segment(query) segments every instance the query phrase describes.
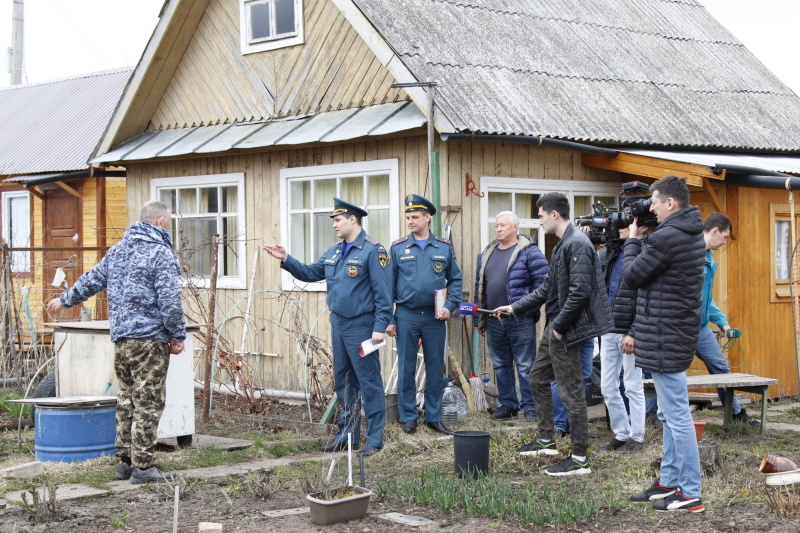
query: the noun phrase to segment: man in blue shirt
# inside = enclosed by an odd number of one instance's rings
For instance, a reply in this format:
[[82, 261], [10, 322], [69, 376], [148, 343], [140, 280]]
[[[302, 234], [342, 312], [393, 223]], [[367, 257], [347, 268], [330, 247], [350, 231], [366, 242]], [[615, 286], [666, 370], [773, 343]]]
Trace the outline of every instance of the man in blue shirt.
[[[385, 329], [388, 336], [397, 337], [398, 367], [398, 407], [404, 433], [415, 433], [417, 426], [416, 387], [415, 376], [418, 346], [421, 339], [426, 372], [424, 403], [426, 425], [435, 431], [446, 434], [453, 434], [441, 421], [441, 407], [445, 381], [443, 377], [443, 364], [447, 331], [446, 322], [461, 301], [462, 287], [462, 273], [456, 262], [455, 253], [450, 241], [433, 235], [429, 228], [431, 218], [436, 212], [435, 206], [424, 197], [414, 194], [406, 196], [405, 215], [410, 234], [393, 242], [391, 247], [393, 292], [396, 307], [393, 322]], [[447, 288], [446, 302], [437, 314], [435, 303], [435, 291]]]
[[[706, 245], [706, 254], [704, 268], [704, 281], [702, 293], [703, 303], [701, 310], [700, 335], [696, 351], [696, 355], [705, 365], [710, 374], [729, 374], [730, 370], [727, 359], [721, 350], [718, 342], [711, 330], [709, 323], [713, 322], [726, 333], [730, 328], [727, 317], [713, 301], [713, 283], [717, 268], [711, 251], [720, 249], [726, 242], [732, 231], [732, 224], [730, 220], [720, 213], [714, 212], [709, 215], [704, 223], [704, 237]], [[734, 394], [733, 403], [733, 419], [757, 427], [761, 426], [761, 422], [751, 419]], [[726, 388], [717, 389], [720, 400], [724, 403]]]
[[303, 264], [288, 254], [282, 245], [265, 245], [264, 250], [281, 261], [281, 267], [301, 281], [310, 282], [325, 280], [327, 285], [327, 302], [330, 314], [336, 394], [341, 404], [337, 433], [332, 443], [321, 448], [326, 452], [338, 451], [347, 447], [347, 433], [352, 433], [356, 449], [360, 443], [361, 407], [362, 399], [367, 422], [366, 446], [358, 452], [362, 455], [370, 455], [382, 449], [385, 418], [385, 402], [378, 350], [361, 357], [359, 353], [361, 343], [369, 338], [374, 345], [384, 341], [384, 332], [392, 317], [391, 284], [389, 265], [390, 258], [385, 248], [362, 229], [360, 220], [368, 214], [364, 209], [334, 197], [333, 227], [341, 241], [330, 248], [314, 264]]

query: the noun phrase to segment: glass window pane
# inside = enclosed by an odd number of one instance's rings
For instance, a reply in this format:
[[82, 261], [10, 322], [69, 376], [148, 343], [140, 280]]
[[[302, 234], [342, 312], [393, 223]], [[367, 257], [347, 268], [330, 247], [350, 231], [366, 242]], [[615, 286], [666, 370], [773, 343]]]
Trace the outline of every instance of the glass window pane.
[[226, 187], [222, 187], [222, 195], [221, 212], [226, 213], [238, 213], [238, 187], [234, 186], [230, 186]]
[[346, 177], [341, 179], [340, 197], [345, 200], [359, 206], [363, 206], [365, 204], [363, 190], [364, 179], [361, 175], [356, 177]]
[[275, 11], [276, 35], [286, 34], [295, 32], [295, 11], [294, 0], [275, 0]]
[[170, 210], [171, 213], [175, 214], [176, 212], [175, 204], [176, 198], [176, 191], [173, 189], [160, 189], [160, 201], [166, 204]]
[[200, 188], [200, 213], [218, 213], [218, 191], [217, 187]]
[[189, 189], [178, 189], [179, 199], [179, 208], [178, 210], [180, 214], [193, 214], [197, 213], [197, 193], [196, 189], [193, 188]]
[[250, 6], [250, 15], [251, 37], [254, 40], [267, 38], [271, 36], [270, 23], [270, 7], [268, 2], [256, 4]]
[[789, 234], [790, 226], [788, 221], [775, 221], [775, 229], [776, 241], [775, 245], [776, 255], [775, 259], [776, 269], [775, 278], [778, 280], [784, 280], [789, 279], [790, 257], [789, 243], [790, 239]]
[[311, 259], [310, 237], [311, 229], [310, 225], [311, 221], [311, 214], [292, 214], [290, 222], [290, 233], [291, 247], [290, 251], [291, 255], [303, 263], [308, 263], [314, 260], [318, 259], [318, 257]]
[[589, 214], [592, 214], [591, 201], [591, 196], [583, 196], [575, 195], [574, 200], [573, 213], [571, 213], [571, 218], [575, 218]]
[[609, 196], [595, 196], [594, 199], [595, 203], [599, 201], [603, 203], [607, 207], [614, 206], [619, 207], [619, 197]]
[[384, 174], [382, 175], [374, 175], [368, 177], [368, 205], [385, 205], [389, 204], [389, 174]]
[[539, 194], [517, 193], [516, 192], [514, 200], [514, 211], [520, 219], [538, 219], [538, 209], [535, 205], [539, 198]]
[[290, 203], [291, 209], [309, 209], [311, 206], [311, 181], [292, 181], [290, 184]]
[[314, 208], [330, 208], [332, 211], [333, 203], [333, 198], [337, 196], [336, 189], [336, 178], [330, 179], [322, 179], [314, 181]]
[[382, 245], [388, 249], [391, 243], [389, 234], [390, 228], [389, 220], [390, 218], [390, 209], [374, 209], [369, 212], [369, 216], [362, 220], [365, 224], [365, 229], [369, 235], [379, 241]]
[[529, 237], [535, 244], [538, 239], [538, 228], [526, 228], [520, 227], [519, 232], [517, 232], [521, 235], [525, 235]]
[[211, 245], [212, 235], [217, 232], [217, 225], [216, 218], [212, 217], [207, 218], [185, 219], [180, 219], [181, 227], [183, 230], [181, 247], [183, 251], [183, 255], [191, 266], [194, 274], [199, 275], [210, 275], [211, 271]]
[[224, 217], [222, 220], [223, 227], [221, 237], [223, 241], [220, 252], [221, 256], [221, 276], [238, 276], [238, 219], [235, 217]]
[[511, 193], [488, 192], [488, 204], [489, 216], [493, 217], [498, 213], [502, 211], [512, 210], [512, 197]]
[[311, 262], [318, 260], [326, 250], [336, 243], [338, 240], [332, 226], [332, 220], [327, 212], [322, 213], [314, 213], [314, 220], [315, 231], [314, 242], [314, 255], [308, 260]]
[[[29, 203], [28, 197], [15, 196], [9, 198], [8, 207], [8, 228], [5, 229], [7, 239], [7, 243], [10, 247], [25, 248], [31, 246], [30, 239], [30, 226]], [[30, 252], [23, 251], [11, 252], [11, 270], [15, 272], [26, 272], [30, 270]]]

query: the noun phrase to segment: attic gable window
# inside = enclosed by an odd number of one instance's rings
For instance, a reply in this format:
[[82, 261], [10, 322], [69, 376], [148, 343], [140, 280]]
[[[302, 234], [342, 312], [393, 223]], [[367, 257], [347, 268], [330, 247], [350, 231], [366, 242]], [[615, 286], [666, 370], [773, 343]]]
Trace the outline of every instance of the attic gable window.
[[240, 0], [241, 49], [243, 54], [253, 53], [301, 44], [304, 42], [303, 35], [302, 0]]

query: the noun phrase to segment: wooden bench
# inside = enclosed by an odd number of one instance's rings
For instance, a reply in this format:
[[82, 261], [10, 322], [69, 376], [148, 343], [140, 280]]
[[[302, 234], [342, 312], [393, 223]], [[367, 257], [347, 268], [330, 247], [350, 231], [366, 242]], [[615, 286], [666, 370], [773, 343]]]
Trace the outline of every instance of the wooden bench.
[[[766, 423], [766, 413], [767, 401], [766, 394], [769, 386], [779, 383], [777, 379], [761, 377], [749, 374], [732, 373], [728, 374], [702, 375], [687, 376], [687, 389], [712, 388], [725, 388], [726, 392], [724, 404], [724, 417], [723, 425], [729, 425], [733, 423], [733, 400], [735, 391], [741, 391], [761, 395], [762, 404], [761, 413], [761, 432], [763, 433]], [[652, 379], [643, 380], [646, 397], [656, 398], [655, 386]]]

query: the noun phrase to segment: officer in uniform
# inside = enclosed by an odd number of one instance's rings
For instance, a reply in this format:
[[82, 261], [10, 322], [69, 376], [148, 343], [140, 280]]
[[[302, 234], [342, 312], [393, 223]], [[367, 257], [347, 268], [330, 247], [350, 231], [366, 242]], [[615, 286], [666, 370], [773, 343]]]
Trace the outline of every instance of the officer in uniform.
[[333, 227], [341, 241], [327, 250], [318, 261], [312, 264], [303, 264], [291, 257], [281, 245], [265, 245], [264, 250], [281, 261], [281, 267], [303, 282], [315, 282], [325, 279], [327, 284], [327, 304], [331, 312], [330, 316], [336, 393], [341, 405], [338, 430], [333, 442], [321, 449], [326, 452], [338, 451], [347, 447], [347, 434], [352, 432], [355, 448], [360, 444], [361, 404], [363, 400], [367, 424], [366, 446], [358, 452], [362, 455], [371, 455], [382, 448], [385, 419], [385, 402], [378, 350], [361, 357], [359, 353], [361, 343], [369, 338], [374, 345], [384, 341], [384, 332], [392, 317], [390, 258], [385, 248], [361, 228], [361, 219], [368, 215], [364, 209], [334, 197]]
[[[456, 262], [455, 253], [450, 241], [433, 235], [428, 227], [432, 216], [437, 210], [425, 197], [413, 194], [405, 198], [405, 217], [411, 234], [393, 242], [391, 249], [395, 310], [394, 319], [385, 332], [389, 335], [397, 337], [398, 367], [398, 400], [400, 417], [405, 433], [415, 433], [417, 426], [416, 389], [415, 376], [418, 346], [421, 338], [426, 370], [424, 404], [426, 425], [439, 433], [453, 434], [441, 421], [441, 406], [444, 387], [443, 368], [446, 334], [446, 322], [460, 303], [462, 291], [462, 273]], [[447, 300], [438, 317], [435, 310], [435, 290], [447, 288]]]

